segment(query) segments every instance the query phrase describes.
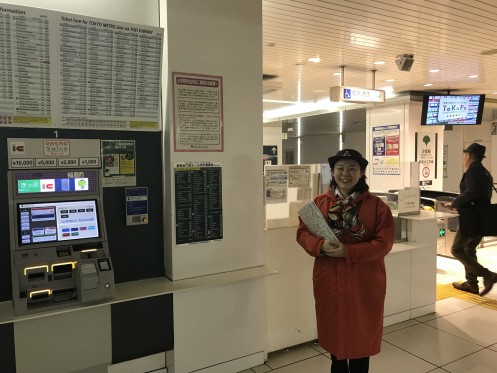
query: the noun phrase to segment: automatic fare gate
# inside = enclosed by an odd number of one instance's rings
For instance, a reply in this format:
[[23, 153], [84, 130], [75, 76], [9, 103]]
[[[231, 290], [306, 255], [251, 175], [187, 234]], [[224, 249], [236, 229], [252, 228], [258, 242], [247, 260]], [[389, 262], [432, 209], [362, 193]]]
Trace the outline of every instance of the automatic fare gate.
[[21, 315], [91, 303], [113, 298], [115, 293], [114, 274], [109, 252], [103, 210], [103, 199], [101, 181], [100, 140], [56, 139], [49, 140], [16, 138], [8, 140], [8, 181], [10, 237], [12, 276], [12, 290], [15, 314]]

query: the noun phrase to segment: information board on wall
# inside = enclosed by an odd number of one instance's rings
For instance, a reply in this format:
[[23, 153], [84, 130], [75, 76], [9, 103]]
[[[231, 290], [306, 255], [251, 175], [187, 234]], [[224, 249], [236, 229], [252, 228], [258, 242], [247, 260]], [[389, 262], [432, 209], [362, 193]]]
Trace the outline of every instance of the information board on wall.
[[193, 152], [210, 151], [223, 151], [224, 144], [223, 131], [223, 90], [222, 77], [216, 76], [182, 73], [174, 72], [172, 75], [173, 86], [174, 128], [174, 151], [189, 151]]
[[372, 167], [374, 175], [400, 175], [400, 127], [399, 123], [394, 125], [378, 126], [372, 128], [372, 142], [373, 140], [372, 148], [373, 152], [372, 157]]
[[416, 148], [415, 159], [419, 164], [419, 175], [420, 179], [419, 184], [421, 186], [433, 185], [433, 180], [437, 178], [437, 133], [426, 133], [416, 132], [415, 136], [416, 142]]
[[0, 3], [0, 126], [57, 127], [115, 129], [160, 129], [160, 90], [163, 29], [60, 12]]
[[176, 240], [176, 245], [223, 239], [222, 185], [222, 171], [221, 164], [217, 162], [187, 162], [185, 163], [176, 163], [174, 167], [175, 185], [175, 196]]
[[136, 186], [136, 159], [135, 140], [101, 140], [101, 146], [103, 170], [103, 187]]

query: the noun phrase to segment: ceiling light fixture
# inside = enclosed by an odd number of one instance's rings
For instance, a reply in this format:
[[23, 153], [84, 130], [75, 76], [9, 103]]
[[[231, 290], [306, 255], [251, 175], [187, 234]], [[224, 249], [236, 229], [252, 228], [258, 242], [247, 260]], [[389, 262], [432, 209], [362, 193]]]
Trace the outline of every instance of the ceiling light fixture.
[[331, 74], [334, 76], [341, 76], [341, 72], [337, 72], [335, 73]]
[[389, 82], [395, 82], [395, 79], [387, 79], [384, 81]]
[[321, 61], [320, 57], [310, 57], [312, 58], [308, 58], [307, 61], [310, 62], [315, 63], [319, 63]]
[[439, 69], [433, 69], [428, 71], [431, 73], [436, 73], [442, 71]]
[[489, 94], [497, 94], [497, 91], [494, 91]]
[[381, 65], [385, 64], [385, 61], [376, 61], [372, 63], [376, 65]]
[[424, 84], [425, 87], [428, 87], [434, 85], [430, 83], [427, 84]]
[[479, 76], [477, 75], [471, 75], [467, 77], [470, 78], [472, 78], [470, 79], [476, 78]]

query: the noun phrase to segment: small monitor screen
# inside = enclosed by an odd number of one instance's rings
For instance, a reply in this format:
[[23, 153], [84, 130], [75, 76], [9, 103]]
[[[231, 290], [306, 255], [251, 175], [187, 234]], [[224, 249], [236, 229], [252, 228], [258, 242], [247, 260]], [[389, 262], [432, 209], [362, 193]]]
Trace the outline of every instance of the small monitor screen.
[[423, 99], [422, 114], [421, 125], [474, 125], [481, 124], [485, 95], [476, 94], [478, 95], [426, 95]]
[[99, 237], [100, 235], [96, 200], [88, 200], [27, 203], [18, 203], [19, 244], [23, 245], [40, 244], [50, 242], [61, 242], [65, 241], [86, 239]]

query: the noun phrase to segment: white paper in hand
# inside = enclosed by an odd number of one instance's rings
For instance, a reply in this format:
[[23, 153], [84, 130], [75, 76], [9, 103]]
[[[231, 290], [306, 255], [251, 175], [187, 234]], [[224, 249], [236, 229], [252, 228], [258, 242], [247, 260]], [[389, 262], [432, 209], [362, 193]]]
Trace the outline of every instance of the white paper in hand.
[[325, 239], [329, 239], [339, 241], [334, 233], [331, 228], [326, 221], [321, 212], [313, 201], [311, 201], [303, 206], [298, 212], [300, 217], [310, 232], [317, 237], [321, 237]]

